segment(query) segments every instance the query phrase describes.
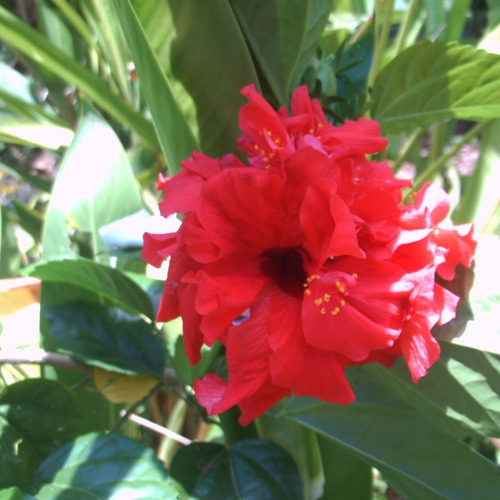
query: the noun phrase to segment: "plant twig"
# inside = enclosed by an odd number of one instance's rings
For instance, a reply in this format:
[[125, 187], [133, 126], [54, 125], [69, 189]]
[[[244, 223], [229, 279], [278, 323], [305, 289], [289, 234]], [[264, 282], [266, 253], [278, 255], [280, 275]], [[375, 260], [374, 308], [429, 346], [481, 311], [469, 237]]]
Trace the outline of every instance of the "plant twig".
[[11, 364], [15, 365], [20, 364], [32, 364], [49, 365], [54, 367], [87, 372], [91, 372], [92, 368], [91, 366], [78, 362], [66, 355], [47, 352], [41, 349], [35, 348], [31, 348], [29, 349], [4, 349], [0, 350], [0, 364]]
[[[26, 364], [49, 365], [57, 368], [61, 368], [92, 373], [93, 367], [84, 363], [78, 362], [71, 358], [70, 356], [61, 354], [48, 352], [38, 348], [31, 348], [27, 349], [0, 349], [0, 364], [13, 364], [11, 365]], [[163, 373], [162, 382], [166, 382], [172, 385], [180, 383], [173, 368], [165, 368]]]
[[189, 445], [193, 441], [167, 428], [143, 418], [133, 413], [128, 413], [123, 410], [119, 413], [121, 417], [125, 417], [134, 422], [142, 426], [169, 438], [183, 445]]

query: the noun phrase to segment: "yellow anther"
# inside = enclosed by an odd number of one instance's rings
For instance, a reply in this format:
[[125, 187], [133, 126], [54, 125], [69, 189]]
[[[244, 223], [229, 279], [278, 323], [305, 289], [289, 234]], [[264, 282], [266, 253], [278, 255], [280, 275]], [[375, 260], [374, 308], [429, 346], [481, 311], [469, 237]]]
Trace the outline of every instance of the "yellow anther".
[[278, 146], [282, 145], [281, 144], [281, 140], [278, 138], [274, 140], [274, 143]]
[[269, 163], [269, 158], [265, 156], [262, 158], [262, 159], [264, 163]]
[[317, 126], [317, 129], [322, 129], [323, 127], [323, 126], [320, 122]]
[[309, 134], [313, 134], [314, 133], [314, 129], [310, 128], [312, 129], [309, 129]]
[[340, 304], [342, 307], [345, 306], [346, 303], [345, 300], [342, 299], [340, 302]]
[[323, 298], [325, 302], [328, 302], [330, 300], [331, 296], [330, 294], [326, 293], [325, 292]]
[[325, 308], [321, 308], [320, 312], [323, 316], [324, 314], [325, 316], [326, 312]]
[[352, 277], [355, 279], [358, 279], [358, 274], [356, 273], [352, 273]]
[[267, 136], [269, 137], [273, 136], [272, 135], [271, 131], [267, 131]]
[[333, 316], [337, 315], [340, 311], [341, 310], [337, 307], [334, 307], [336, 308], [332, 310], [331, 313]]
[[314, 300], [315, 305], [319, 306], [323, 303], [323, 299], [322, 298], [318, 298]]
[[305, 293], [306, 295], [310, 296], [311, 294], [311, 290], [307, 289], [306, 288]]
[[256, 144], [254, 144], [254, 148], [255, 150], [259, 150], [259, 146]]

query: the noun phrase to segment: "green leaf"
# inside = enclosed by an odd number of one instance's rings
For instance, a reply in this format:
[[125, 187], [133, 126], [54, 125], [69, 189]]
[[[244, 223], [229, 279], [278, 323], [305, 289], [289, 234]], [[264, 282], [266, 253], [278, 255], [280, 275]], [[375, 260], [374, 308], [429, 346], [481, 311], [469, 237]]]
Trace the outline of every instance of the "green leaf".
[[500, 390], [500, 358], [491, 354], [442, 342], [442, 350], [440, 358], [431, 368], [426, 376], [417, 385], [412, 382], [405, 363], [399, 361], [390, 371], [376, 364], [366, 366], [367, 372], [393, 394], [412, 406], [422, 417], [441, 431], [459, 439], [464, 439], [471, 436], [500, 436], [500, 402], [496, 396]]
[[153, 450], [122, 436], [111, 434], [99, 434], [93, 433], [79, 437], [52, 454], [45, 460], [36, 473], [35, 482], [40, 488], [36, 496], [38, 500], [52, 500], [64, 498], [75, 500], [114, 500], [136, 498], [174, 500], [178, 498], [178, 492], [168, 483], [168, 474], [160, 461], [155, 458]]
[[60, 148], [69, 146], [73, 138], [73, 131], [67, 127], [48, 123], [41, 123], [36, 119], [4, 115], [1, 117], [0, 130], [0, 139], [4, 142], [33, 147], [38, 147], [55, 150]]
[[303, 498], [301, 481], [296, 465], [290, 456], [280, 447], [268, 441], [259, 439], [251, 439], [238, 442], [229, 447], [214, 443], [194, 443], [178, 451], [173, 460], [171, 467], [171, 476], [184, 487], [191, 496], [203, 500], [232, 500], [239, 498], [247, 500], [276, 499], [286, 498], [292, 500], [298, 500]]
[[115, 9], [122, 26], [125, 37], [132, 55], [141, 84], [141, 90], [152, 114], [153, 120], [167, 165], [172, 173], [178, 172], [181, 161], [187, 158], [191, 153], [193, 149], [198, 149], [195, 139], [177, 103], [171, 87], [153, 51], [142, 26], [129, 0], [114, 1]]
[[112, 304], [134, 313], [141, 313], [152, 319], [154, 318], [154, 313], [150, 298], [138, 285], [119, 270], [89, 260], [79, 259], [66, 259], [38, 264], [32, 269], [29, 274], [44, 281], [69, 284], [82, 288], [95, 295], [105, 298], [108, 304]]
[[49, 331], [60, 351], [68, 354], [78, 360], [90, 365], [125, 374], [141, 374], [162, 376], [164, 370], [166, 353], [162, 339], [158, 334], [154, 326], [138, 318], [131, 317], [117, 309], [110, 309], [100, 306], [83, 303], [42, 306], [42, 314], [48, 319], [50, 326]]
[[172, 21], [172, 34], [169, 71], [184, 87], [194, 101], [202, 151], [212, 156], [221, 156], [234, 151], [236, 138], [241, 134], [238, 124], [238, 111], [246, 101], [239, 93], [244, 86], [254, 83], [259, 88], [258, 79], [250, 53], [233, 11], [227, 0], [213, 0], [209, 2], [175, 0], [169, 2]]
[[79, 62], [58, 49], [53, 45], [41, 34], [24, 23], [6, 9], [0, 6], [0, 38], [9, 45], [37, 63], [41, 63], [51, 71], [71, 85], [75, 85], [94, 102], [101, 108], [121, 123], [129, 127], [153, 145], [157, 145], [157, 138], [152, 124], [117, 95], [111, 91], [107, 85], [98, 77], [83, 67]]
[[332, 6], [331, 0], [255, 0], [251, 2], [243, 0], [230, 0], [232, 5], [254, 55], [279, 103], [284, 105], [288, 104], [290, 94], [298, 84], [302, 76], [310, 62], [327, 22]]
[[[94, 256], [106, 251], [107, 247], [98, 234], [98, 228], [141, 209], [141, 197], [126, 154], [118, 138], [107, 122], [94, 114], [88, 113], [81, 119], [75, 137], [64, 158], [55, 181], [51, 199], [47, 212], [43, 241], [43, 259], [51, 259], [74, 255], [68, 233], [67, 222], [71, 231], [84, 231], [90, 233]], [[107, 257], [99, 254], [98, 258], [107, 261]]]
[[0, 500], [36, 500], [35, 497], [26, 494], [21, 490], [17, 487], [13, 487], [9, 488], [0, 490]]
[[16, 383], [6, 388], [0, 396], [0, 440], [2, 444], [0, 456], [0, 487], [12, 486], [16, 485], [24, 487], [31, 485], [32, 477], [41, 461], [50, 453], [81, 432], [87, 432], [92, 429], [88, 413], [84, 410], [66, 389], [57, 382], [39, 379], [32, 379]]
[[352, 382], [357, 398], [354, 403], [347, 405], [333, 405], [308, 398], [300, 398], [290, 401], [277, 416], [292, 419], [318, 432], [378, 469], [399, 494], [413, 499], [440, 500], [448, 499], [459, 500], [490, 500], [499, 494], [500, 479], [496, 465], [479, 455], [464, 443], [440, 432], [412, 409], [396, 399], [382, 387], [374, 382], [371, 376], [362, 370], [356, 370]]
[[349, 451], [344, 447], [321, 435], [318, 435], [318, 441], [324, 470], [325, 482], [323, 491], [322, 500], [371, 500], [373, 487], [373, 472], [371, 467], [359, 458], [356, 454]]
[[379, 73], [374, 84], [371, 109], [372, 118], [380, 122], [384, 133], [407, 131], [426, 126], [434, 122], [454, 118], [469, 120], [476, 120], [500, 118], [500, 89], [498, 82], [500, 75], [500, 55], [492, 54], [465, 45], [423, 42], [414, 45], [402, 52]]

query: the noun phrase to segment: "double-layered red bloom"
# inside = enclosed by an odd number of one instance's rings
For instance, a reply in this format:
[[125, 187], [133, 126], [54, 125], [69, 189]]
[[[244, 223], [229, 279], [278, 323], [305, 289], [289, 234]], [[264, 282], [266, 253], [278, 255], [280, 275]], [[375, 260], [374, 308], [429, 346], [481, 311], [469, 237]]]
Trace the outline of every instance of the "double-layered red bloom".
[[186, 351], [192, 364], [199, 362], [202, 344], [211, 345], [217, 340], [225, 346], [228, 371], [227, 380], [212, 372], [193, 384], [199, 402], [213, 415], [238, 405], [242, 411], [240, 422], [246, 425], [286, 395], [307, 395], [334, 403], [349, 403], [355, 398], [345, 376], [345, 367], [375, 361], [389, 365], [402, 354], [416, 382], [439, 357], [439, 345], [429, 332], [434, 325], [454, 318], [457, 297], [434, 281], [436, 273], [446, 280], [453, 278], [457, 263], [470, 267], [475, 246], [470, 225], [446, 229], [438, 228], [450, 209], [444, 191], [426, 184], [410, 205], [402, 205], [402, 189], [411, 183], [395, 178], [387, 164], [370, 161], [365, 156], [383, 150], [387, 145], [376, 122], [363, 119], [336, 127], [328, 123], [317, 101], [310, 99], [304, 86], [294, 91], [290, 115], [284, 107], [276, 112], [251, 85], [241, 91], [250, 101], [240, 110], [240, 126], [244, 134], [238, 141], [238, 148], [248, 156], [248, 166], [232, 154], [216, 160], [196, 152], [182, 164], [182, 170], [174, 179], [160, 179], [159, 187], [165, 191], [160, 213], [166, 217], [176, 212], [186, 216], [176, 234], [145, 235], [144, 258], [155, 266], [170, 256], [169, 273], [158, 315], [159, 322], [182, 316]]

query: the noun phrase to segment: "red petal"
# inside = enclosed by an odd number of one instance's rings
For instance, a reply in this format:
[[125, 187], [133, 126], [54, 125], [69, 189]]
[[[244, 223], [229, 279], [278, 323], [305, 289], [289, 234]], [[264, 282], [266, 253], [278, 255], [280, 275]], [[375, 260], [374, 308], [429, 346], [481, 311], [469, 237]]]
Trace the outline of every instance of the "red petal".
[[272, 312], [269, 316], [270, 345], [273, 351], [269, 360], [273, 383], [282, 387], [290, 389], [298, 396], [304, 395], [318, 398], [328, 402], [344, 404], [354, 401], [354, 395], [345, 376], [346, 359], [334, 353], [311, 347], [304, 339], [301, 323], [300, 310], [300, 301], [284, 294], [278, 290], [274, 290], [270, 304]]

